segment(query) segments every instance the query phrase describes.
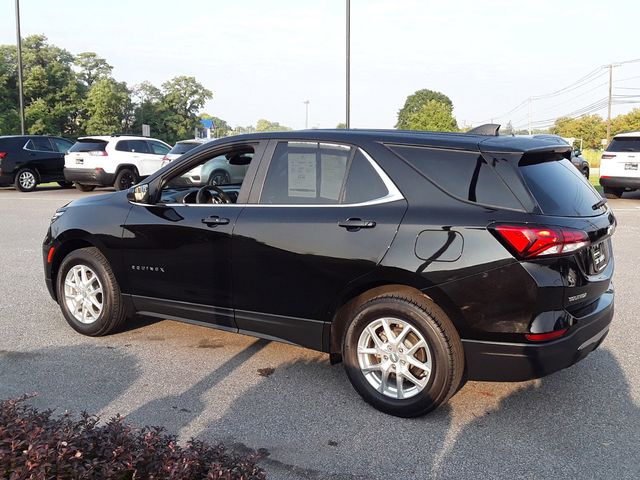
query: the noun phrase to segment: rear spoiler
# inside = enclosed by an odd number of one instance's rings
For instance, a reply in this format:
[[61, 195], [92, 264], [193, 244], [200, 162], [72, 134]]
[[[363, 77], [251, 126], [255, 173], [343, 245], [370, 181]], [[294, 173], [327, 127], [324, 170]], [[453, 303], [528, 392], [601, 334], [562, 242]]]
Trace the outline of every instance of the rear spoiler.
[[491, 136], [498, 136], [501, 125], [497, 124], [490, 123], [488, 124], [484, 124], [473, 128], [465, 133], [469, 134]]

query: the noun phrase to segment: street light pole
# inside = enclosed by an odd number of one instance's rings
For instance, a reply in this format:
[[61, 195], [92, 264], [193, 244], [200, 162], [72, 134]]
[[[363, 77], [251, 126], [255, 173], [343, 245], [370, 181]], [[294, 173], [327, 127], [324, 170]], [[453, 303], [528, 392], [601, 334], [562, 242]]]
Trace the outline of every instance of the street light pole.
[[19, 0], [15, 0], [16, 27], [17, 47], [18, 78], [19, 104], [21, 127], [21, 134], [25, 135], [25, 120], [24, 111], [23, 88], [23, 77], [22, 56], [20, 23]]
[[345, 124], [347, 129], [351, 128], [350, 127], [350, 0], [346, 0], [346, 120]]
[[306, 100], [303, 102], [305, 105], [305, 129], [308, 129], [308, 113], [310, 100]]

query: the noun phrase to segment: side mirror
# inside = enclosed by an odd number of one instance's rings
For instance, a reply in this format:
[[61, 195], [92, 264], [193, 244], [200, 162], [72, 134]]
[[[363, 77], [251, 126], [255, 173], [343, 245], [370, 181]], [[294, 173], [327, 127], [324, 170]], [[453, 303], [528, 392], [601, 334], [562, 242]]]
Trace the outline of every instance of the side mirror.
[[148, 203], [149, 199], [149, 188], [148, 184], [140, 184], [130, 188], [127, 193], [127, 197], [129, 201], [136, 203]]

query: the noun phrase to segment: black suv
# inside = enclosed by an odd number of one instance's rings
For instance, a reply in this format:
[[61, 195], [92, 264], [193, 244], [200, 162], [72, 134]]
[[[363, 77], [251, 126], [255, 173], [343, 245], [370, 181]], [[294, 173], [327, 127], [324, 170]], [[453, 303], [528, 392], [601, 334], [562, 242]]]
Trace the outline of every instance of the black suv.
[[33, 191], [39, 183], [56, 182], [61, 186], [67, 187], [72, 185], [66, 181], [63, 172], [65, 154], [74, 143], [61, 137], [49, 136], [25, 135], [21, 136], [0, 136], [0, 186], [13, 185], [22, 192]]
[[[613, 313], [611, 236], [616, 222], [606, 203], [570, 162], [571, 147], [537, 139], [469, 134], [352, 130], [243, 134], [198, 146], [127, 191], [76, 200], [56, 212], [42, 247], [47, 288], [74, 329], [86, 335], [105, 335], [119, 328], [131, 314], [173, 319], [291, 343], [329, 353], [332, 364], [343, 359], [349, 379], [363, 398], [380, 410], [399, 416], [420, 416], [448, 400], [467, 379], [514, 381], [540, 377], [576, 363], [599, 345], [607, 334]], [[206, 162], [223, 155], [232, 165], [249, 165], [242, 183], [188, 183]]]

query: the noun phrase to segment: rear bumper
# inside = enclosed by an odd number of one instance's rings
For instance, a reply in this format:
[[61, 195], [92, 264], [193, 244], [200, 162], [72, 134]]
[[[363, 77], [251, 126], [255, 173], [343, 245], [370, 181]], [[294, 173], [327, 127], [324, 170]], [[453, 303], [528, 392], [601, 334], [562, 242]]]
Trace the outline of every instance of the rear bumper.
[[115, 174], [106, 173], [104, 170], [100, 169], [64, 168], [64, 176], [65, 180], [85, 185], [110, 186], [114, 185]]
[[618, 188], [640, 189], [640, 177], [600, 177], [599, 181], [603, 187]]
[[470, 380], [499, 381], [522, 381], [542, 377], [575, 364], [597, 348], [607, 335], [614, 311], [614, 293], [610, 289], [600, 297], [591, 313], [585, 317], [575, 318], [575, 322], [567, 335], [557, 340], [538, 344], [530, 343], [509, 343], [472, 340], [462, 340], [464, 346], [467, 369], [467, 375]]

